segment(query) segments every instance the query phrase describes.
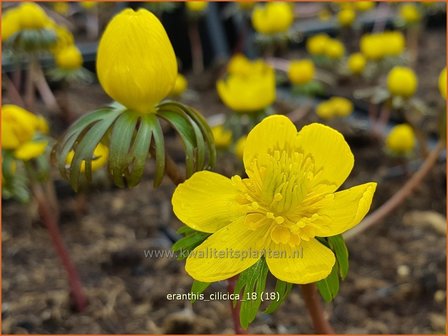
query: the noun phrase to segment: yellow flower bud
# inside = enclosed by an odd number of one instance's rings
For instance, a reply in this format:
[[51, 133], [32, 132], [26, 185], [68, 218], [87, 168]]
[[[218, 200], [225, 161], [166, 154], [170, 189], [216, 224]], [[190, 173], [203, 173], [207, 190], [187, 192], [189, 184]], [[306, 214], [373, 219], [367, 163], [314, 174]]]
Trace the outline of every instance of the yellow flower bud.
[[243, 136], [236, 142], [235, 147], [235, 153], [239, 159], [243, 160], [243, 155], [246, 142], [247, 138], [247, 136]]
[[74, 70], [78, 69], [82, 66], [83, 62], [82, 54], [76, 46], [72, 45], [65, 48], [59, 51], [55, 55], [55, 61], [58, 68], [66, 70]]
[[273, 103], [275, 99], [276, 90], [275, 83], [275, 74], [273, 69], [265, 64], [262, 72], [255, 72], [252, 74], [247, 76], [235, 75], [230, 75], [224, 80], [219, 80], [217, 86], [218, 94], [225, 104], [229, 108], [236, 112], [257, 112], [267, 107]]
[[325, 47], [325, 55], [330, 58], [335, 60], [340, 59], [344, 56], [345, 52], [345, 48], [341, 41], [334, 39], [330, 39], [327, 43]]
[[[94, 150], [93, 153], [91, 164], [92, 171], [96, 171], [101, 168], [107, 163], [109, 154], [109, 150], [107, 146], [106, 146], [101, 143], [99, 143]], [[75, 154], [73, 150], [68, 153], [66, 160], [67, 165], [70, 165], [73, 159]], [[85, 164], [84, 160], [81, 164], [80, 172], [84, 172], [85, 170]]]
[[182, 74], [178, 73], [175, 84], [170, 95], [179, 96], [183, 93], [184, 93], [188, 86], [188, 83], [186, 79]]
[[333, 109], [330, 101], [325, 101], [320, 103], [319, 103], [316, 108], [316, 114], [321, 118], [325, 120], [327, 120], [332, 119], [335, 115], [334, 116], [334, 111]]
[[61, 50], [67, 48], [65, 47], [72, 46], [74, 43], [74, 39], [73, 35], [66, 27], [57, 25], [56, 24], [51, 27], [54, 31], [56, 34], [56, 41], [55, 45], [51, 49], [53, 53], [56, 53]]
[[20, 13], [18, 9], [14, 8], [9, 10], [2, 16], [1, 21], [1, 33], [2, 41], [5, 41], [18, 32], [19, 32], [21, 28], [20, 23]]
[[14, 155], [17, 159], [25, 161], [27, 161], [38, 157], [45, 153], [45, 151], [48, 145], [48, 141], [31, 141], [24, 144], [18, 148], [14, 151]]
[[387, 85], [390, 93], [394, 96], [400, 96], [406, 98], [413, 96], [416, 90], [418, 85], [418, 81], [416, 76], [413, 70], [407, 67], [395, 66], [389, 73], [387, 79]]
[[364, 71], [366, 63], [366, 59], [362, 53], [353, 53], [348, 59], [347, 64], [349, 69], [352, 74], [360, 74]]
[[382, 33], [381, 36], [384, 50], [384, 54], [387, 56], [397, 56], [401, 55], [404, 51], [405, 47], [405, 39], [402, 33], [398, 31], [393, 31], [389, 32]]
[[439, 76], [438, 83], [440, 93], [443, 98], [446, 99], [447, 95], [446, 96], [447, 90], [447, 77], [446, 66], [441, 72]]
[[355, 2], [354, 3], [355, 9], [358, 11], [368, 11], [375, 7], [375, 2], [373, 1], [357, 1]]
[[313, 79], [315, 74], [315, 70], [314, 63], [310, 60], [301, 60], [299, 61], [292, 61], [289, 66], [288, 73], [288, 77], [291, 82], [296, 85], [300, 85], [305, 84], [309, 82]]
[[289, 29], [293, 22], [294, 17], [292, 8], [290, 4], [281, 2], [270, 2], [262, 6], [256, 6], [253, 11], [252, 16], [252, 23], [256, 31], [263, 34], [273, 34], [286, 32]]
[[186, 3], [187, 9], [193, 12], [202, 12], [207, 8], [208, 4], [208, 2], [206, 1], [187, 1]]
[[407, 24], [411, 24], [419, 22], [421, 20], [421, 16], [417, 7], [413, 4], [408, 3], [410, 4], [404, 4], [400, 7], [399, 14], [400, 18]]
[[318, 34], [308, 38], [308, 39], [306, 43], [306, 48], [309, 54], [317, 56], [318, 55], [323, 55], [325, 52], [325, 48], [327, 43], [330, 39], [329, 35], [323, 34]]
[[380, 34], [367, 34], [363, 35], [360, 41], [360, 49], [363, 55], [369, 60], [377, 61], [384, 57], [384, 44], [381, 38]]
[[388, 150], [395, 154], [404, 155], [408, 154], [413, 151], [416, 143], [414, 131], [413, 131], [412, 127], [407, 124], [401, 124], [392, 128], [386, 139], [386, 146]]
[[332, 109], [335, 116], [344, 117], [346, 117], [350, 115], [353, 111], [353, 103], [349, 100], [343, 97], [332, 97], [329, 101]]
[[20, 20], [20, 25], [22, 29], [42, 29], [47, 25], [50, 20], [44, 10], [40, 6], [33, 2], [25, 3], [19, 6]]
[[342, 9], [338, 14], [337, 18], [340, 25], [344, 27], [350, 27], [353, 23], [356, 17], [356, 14], [354, 10], [350, 9]]
[[224, 127], [220, 125], [218, 126], [212, 127], [212, 131], [216, 148], [226, 148], [231, 144], [232, 138], [232, 133], [231, 131], [224, 128]]
[[174, 51], [164, 28], [156, 16], [144, 9], [137, 10], [125, 9], [110, 21], [99, 43], [97, 57], [97, 72], [100, 83], [108, 95], [128, 108], [144, 113], [152, 112], [155, 105], [170, 93], [175, 83], [177, 75], [177, 63]]

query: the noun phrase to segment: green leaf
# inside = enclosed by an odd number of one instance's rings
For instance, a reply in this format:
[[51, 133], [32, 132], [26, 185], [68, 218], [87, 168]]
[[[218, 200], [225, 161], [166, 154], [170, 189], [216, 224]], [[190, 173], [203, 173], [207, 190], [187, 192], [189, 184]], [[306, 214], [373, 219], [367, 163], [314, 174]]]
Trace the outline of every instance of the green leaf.
[[114, 124], [110, 138], [109, 167], [109, 171], [113, 178], [115, 184], [123, 189], [126, 185], [126, 181], [128, 177], [129, 167], [130, 161], [132, 158], [129, 154], [132, 140], [140, 115], [134, 112], [128, 110], [117, 118]]
[[[268, 268], [264, 258], [261, 258], [257, 263], [241, 273], [237, 281], [234, 292], [236, 294], [242, 293], [242, 297], [240, 311], [240, 320], [241, 326], [245, 329], [247, 329], [250, 323], [254, 320], [262, 302], [262, 295], [266, 287], [266, 281], [268, 273]], [[256, 300], [250, 300], [252, 293], [256, 293]]]
[[327, 239], [330, 247], [333, 251], [335, 253], [338, 265], [340, 278], [344, 279], [347, 276], [349, 268], [349, 259], [348, 261], [349, 254], [344, 240], [341, 234], [336, 236], [328, 237]]
[[[191, 293], [196, 294], [197, 296], [204, 292], [210, 285], [211, 283], [196, 281], [198, 280], [194, 280], [191, 289]], [[196, 300], [192, 299], [191, 301], [193, 304]]]
[[156, 168], [154, 179], [154, 184], [153, 182], [154, 187], [158, 187], [162, 182], [165, 171], [165, 154], [164, 137], [162, 129], [160, 124], [157, 118], [154, 114], [147, 115], [147, 121], [148, 125], [150, 125], [153, 132], [155, 150], [155, 154]]
[[266, 313], [270, 314], [277, 310], [279, 307], [285, 300], [289, 294], [292, 288], [292, 284], [290, 283], [285, 282], [281, 280], [277, 279], [275, 288], [275, 292], [280, 294], [279, 295], [279, 300], [277, 301], [272, 301], [266, 309], [265, 312]]
[[178, 260], [182, 260], [187, 258], [189, 253], [195, 248], [201, 244], [211, 234], [197, 231], [192, 231], [194, 232], [189, 233], [185, 237], [181, 238], [172, 245], [172, 250], [175, 252], [181, 252], [178, 256]]
[[333, 267], [331, 272], [328, 276], [328, 277], [317, 282], [316, 284], [320, 294], [325, 301], [328, 302], [332, 301], [336, 296], [339, 290], [339, 284], [338, 267], [337, 262]]
[[135, 139], [129, 154], [132, 158], [133, 167], [128, 179], [128, 187], [134, 187], [139, 182], [143, 174], [144, 170], [144, 166], [147, 158], [149, 154], [149, 150], [151, 142], [152, 136], [152, 128], [150, 122], [148, 124], [148, 120], [147, 116], [143, 116], [141, 120]]

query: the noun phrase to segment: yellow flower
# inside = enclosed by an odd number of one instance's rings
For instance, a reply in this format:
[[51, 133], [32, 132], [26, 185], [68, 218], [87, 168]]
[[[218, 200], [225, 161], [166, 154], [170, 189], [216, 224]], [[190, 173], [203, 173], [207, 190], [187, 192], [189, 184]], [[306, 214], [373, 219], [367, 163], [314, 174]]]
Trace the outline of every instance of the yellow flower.
[[232, 56], [227, 65], [227, 72], [230, 74], [245, 74], [243, 75], [249, 74], [250, 70], [250, 60], [246, 58], [243, 54], [238, 53], [233, 56]]
[[59, 51], [55, 55], [55, 61], [58, 68], [66, 70], [74, 70], [78, 69], [82, 66], [83, 62], [82, 54], [79, 50], [75, 45], [71, 45]]
[[386, 56], [397, 56], [402, 54], [405, 48], [405, 39], [402, 33], [398, 31], [392, 31], [388, 32], [385, 32], [381, 35], [383, 44], [384, 52]]
[[98, 4], [94, 1], [82, 1], [79, 3], [83, 8], [87, 9], [91, 9], [93, 8]]
[[411, 24], [419, 22], [421, 18], [421, 16], [417, 7], [413, 4], [407, 3], [409, 4], [404, 4], [400, 7], [399, 14], [400, 18], [407, 24]]
[[330, 58], [335, 60], [340, 59], [344, 56], [345, 52], [345, 48], [342, 42], [338, 40], [334, 39], [331, 39], [327, 41], [325, 48], [325, 55]]
[[380, 34], [366, 34], [361, 37], [360, 43], [360, 49], [362, 53], [366, 58], [366, 59], [375, 61], [379, 60], [384, 57], [384, 43], [382, 39]]
[[313, 79], [315, 74], [315, 70], [314, 63], [310, 60], [304, 59], [306, 60], [293, 61], [290, 63], [288, 71], [288, 77], [290, 81], [294, 84], [299, 85], [305, 84], [309, 82]]
[[[101, 143], [99, 143], [94, 150], [92, 158], [91, 165], [92, 172], [104, 167], [108, 160], [109, 151], [108, 147], [104, 145]], [[73, 150], [68, 153], [66, 160], [66, 165], [70, 165], [73, 159], [75, 154]], [[85, 161], [82, 161], [80, 171], [83, 172], [85, 171]]]
[[243, 136], [236, 142], [234, 151], [238, 158], [242, 160], [243, 159], [243, 155], [246, 142], [247, 138], [247, 136]]
[[230, 130], [226, 129], [221, 125], [213, 127], [212, 126], [212, 131], [214, 139], [215, 145], [217, 148], [226, 148], [231, 144], [232, 138], [232, 133]]
[[49, 23], [50, 19], [45, 12], [40, 6], [33, 2], [22, 3], [18, 8], [19, 12], [19, 17], [21, 29], [41, 29], [45, 27]]
[[350, 56], [347, 62], [349, 70], [354, 74], [361, 74], [364, 70], [366, 64], [366, 60], [362, 53], [355, 53], [351, 55]]
[[[335, 257], [332, 251], [319, 242], [315, 237], [326, 237], [341, 234], [358, 224], [369, 210], [377, 183], [367, 183], [342, 191], [337, 191], [353, 169], [354, 158], [348, 145], [340, 133], [324, 125], [314, 124], [306, 126], [298, 133], [296, 127], [287, 117], [276, 115], [265, 119], [249, 133], [245, 147], [243, 160], [248, 179], [235, 176], [230, 179], [221, 175], [207, 171], [198, 172], [176, 188], [172, 198], [173, 210], [180, 220], [195, 230], [213, 234], [191, 252], [186, 262], [186, 271], [196, 280], [206, 282], [220, 281], [238, 274], [253, 265], [264, 255], [270, 272], [280, 280], [300, 284], [316, 282], [328, 276], [335, 262]], [[230, 249], [240, 257], [227, 253]]]
[[41, 122], [39, 118], [30, 112], [16, 105], [3, 105], [2, 108], [1, 118], [2, 122], [2, 148], [7, 149], [16, 149], [33, 138], [34, 135]]
[[48, 145], [48, 141], [30, 141], [17, 148], [14, 152], [14, 157], [20, 160], [27, 161], [38, 157], [45, 153], [46, 149]]
[[418, 85], [418, 81], [416, 76], [413, 70], [407, 67], [395, 66], [389, 73], [387, 79], [387, 85], [390, 93], [394, 96], [400, 96], [406, 98], [413, 96], [416, 90]]
[[153, 107], [170, 93], [175, 83], [177, 75], [177, 62], [172, 46], [164, 28], [156, 16], [144, 9], [137, 10], [125, 9], [110, 21], [99, 43], [97, 57], [97, 71], [99, 80], [103, 88], [109, 96], [128, 108], [143, 113], [153, 112]]
[[447, 95], [446, 96], [447, 90], [447, 79], [446, 66], [441, 72], [439, 76], [438, 84], [440, 93], [443, 98], [446, 99]]
[[187, 1], [186, 3], [187, 9], [193, 12], [202, 12], [207, 8], [208, 4], [208, 2], [206, 1]]
[[175, 83], [175, 84], [171, 92], [171, 95], [178, 96], [182, 95], [184, 93], [188, 86], [188, 83], [186, 79], [182, 74], [178, 73]]
[[316, 107], [316, 113], [321, 119], [328, 120], [333, 118], [334, 116], [334, 111], [332, 107], [331, 102], [328, 100], [318, 104]]
[[257, 112], [267, 107], [273, 103], [275, 99], [275, 74], [273, 69], [265, 64], [263, 72], [259, 73], [254, 73], [248, 76], [234, 75], [230, 75], [224, 80], [219, 80], [217, 83], [218, 94], [225, 104], [229, 108], [236, 112]]
[[58, 13], [62, 15], [66, 15], [69, 13], [70, 7], [69, 3], [67, 2], [54, 2], [53, 5], [53, 9]]
[[330, 38], [328, 35], [324, 34], [318, 34], [308, 38], [306, 45], [307, 52], [314, 56], [323, 55], [325, 52], [326, 45]]
[[350, 115], [353, 111], [353, 103], [349, 100], [347, 98], [341, 97], [333, 97], [329, 100], [335, 115], [336, 116], [342, 117], [346, 117]]
[[269, 2], [262, 6], [256, 6], [253, 11], [252, 16], [252, 23], [256, 31], [263, 34], [271, 34], [282, 33], [288, 31], [293, 22], [294, 17], [293, 12], [292, 6], [290, 4], [282, 2]]
[[236, 1], [240, 8], [244, 10], [249, 10], [253, 8], [255, 6], [256, 2], [253, 0], [238, 0]]
[[414, 131], [413, 131], [412, 127], [407, 124], [401, 124], [392, 128], [386, 139], [386, 145], [388, 150], [395, 154], [402, 155], [406, 155], [412, 152], [416, 144]]
[[354, 10], [352, 9], [342, 9], [338, 14], [337, 18], [340, 25], [344, 27], [350, 27], [353, 23], [356, 17], [356, 14]]
[[56, 41], [55, 45], [51, 49], [53, 53], [56, 53], [61, 50], [73, 45], [74, 43], [74, 38], [72, 33], [65, 27], [54, 24], [54, 25], [50, 26], [54, 31], [56, 34]]
[[375, 5], [375, 2], [373, 1], [357, 1], [355, 2], [354, 3], [355, 9], [359, 11], [368, 11], [372, 9]]
[[19, 32], [21, 28], [20, 23], [20, 14], [18, 9], [16, 7], [5, 12], [1, 19], [1, 33], [2, 41], [5, 41], [18, 32]]

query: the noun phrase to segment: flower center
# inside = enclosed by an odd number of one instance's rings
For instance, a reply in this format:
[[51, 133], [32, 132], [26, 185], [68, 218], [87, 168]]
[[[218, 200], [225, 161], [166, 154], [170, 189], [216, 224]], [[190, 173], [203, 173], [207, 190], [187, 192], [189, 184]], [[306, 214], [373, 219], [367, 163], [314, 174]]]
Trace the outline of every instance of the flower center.
[[249, 178], [243, 179], [236, 175], [231, 179], [240, 192], [237, 201], [245, 207], [246, 215], [245, 225], [254, 230], [265, 225], [270, 225], [270, 237], [274, 242], [298, 246], [302, 240], [308, 241], [315, 236], [313, 224], [319, 217], [315, 210], [316, 202], [322, 199], [325, 195], [314, 195], [310, 193], [314, 179], [319, 172], [315, 167], [314, 158], [297, 150], [275, 149], [268, 153], [254, 158], [246, 169]]

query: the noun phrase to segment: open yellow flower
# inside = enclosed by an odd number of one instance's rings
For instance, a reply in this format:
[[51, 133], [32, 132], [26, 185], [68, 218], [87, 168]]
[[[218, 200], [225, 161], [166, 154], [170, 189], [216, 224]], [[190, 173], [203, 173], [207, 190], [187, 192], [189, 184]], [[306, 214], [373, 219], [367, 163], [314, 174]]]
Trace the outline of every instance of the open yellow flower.
[[289, 29], [293, 22], [294, 17], [293, 12], [292, 6], [288, 3], [280, 2], [269, 2], [262, 6], [256, 6], [253, 11], [252, 16], [252, 23], [256, 31], [263, 34], [271, 34], [284, 33]]
[[414, 95], [418, 85], [418, 80], [414, 72], [411, 68], [400, 66], [395, 66], [389, 73], [387, 79], [387, 85], [390, 93], [394, 96], [400, 96], [404, 98], [408, 98]]
[[55, 55], [55, 62], [58, 68], [66, 70], [74, 70], [78, 69], [82, 66], [83, 62], [82, 55], [80, 51], [75, 45], [71, 45], [58, 51]]
[[439, 76], [438, 83], [440, 93], [443, 98], [446, 99], [447, 95], [447, 77], [446, 66], [441, 72]]
[[177, 75], [177, 63], [174, 51], [164, 28], [156, 16], [144, 9], [137, 10], [125, 9], [110, 21], [99, 43], [97, 57], [97, 71], [99, 80], [103, 88], [109, 96], [128, 108], [143, 113], [149, 113], [153, 111], [154, 105], [158, 103], [170, 93], [175, 83]]
[[347, 65], [349, 69], [352, 74], [360, 74], [364, 71], [366, 64], [366, 59], [362, 53], [354, 53], [348, 58]]
[[245, 76], [241, 75], [229, 75], [226, 79], [217, 81], [217, 86], [218, 94], [225, 104], [229, 108], [236, 112], [257, 112], [267, 107], [273, 103], [275, 99], [275, 74], [273, 69], [264, 63], [263, 72], [255, 72], [250, 75]]
[[193, 229], [213, 234], [189, 254], [186, 264], [186, 271], [196, 280], [210, 282], [227, 279], [247, 269], [264, 256], [271, 273], [277, 278], [291, 283], [302, 284], [316, 282], [328, 276], [336, 260], [332, 251], [319, 242], [315, 237], [326, 237], [340, 234], [358, 224], [369, 210], [377, 183], [367, 183], [342, 191], [336, 192], [349, 175], [354, 163], [354, 158], [347, 143], [339, 132], [320, 124], [307, 125], [298, 133], [293, 123], [286, 116], [274, 115], [266, 118], [249, 133], [245, 146], [243, 160], [248, 179], [235, 176], [230, 179], [216, 173], [205, 171], [196, 173], [184, 183], [177, 186], [172, 199], [173, 209], [178, 218]]
[[310, 60], [305, 59], [305, 60], [292, 61], [289, 66], [288, 71], [288, 77], [290, 81], [294, 84], [299, 85], [305, 84], [313, 80], [315, 74], [315, 70], [314, 63]]

